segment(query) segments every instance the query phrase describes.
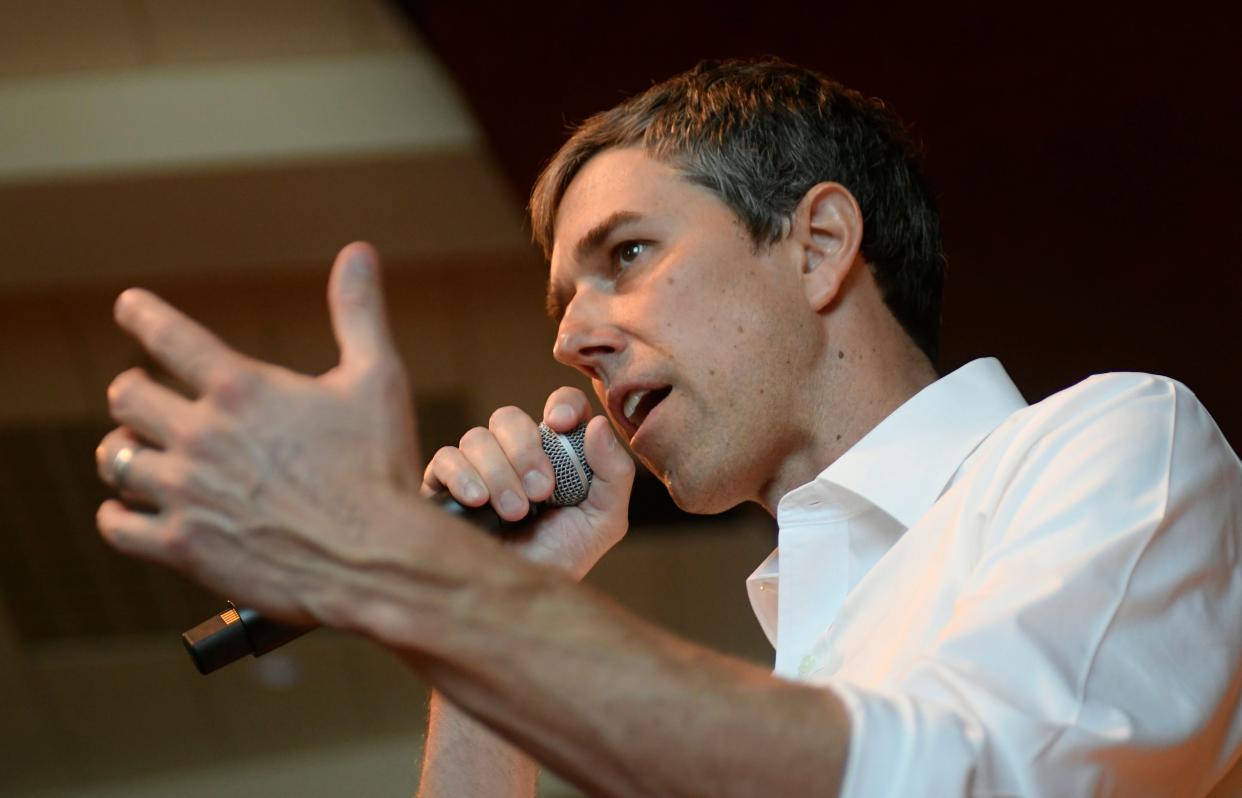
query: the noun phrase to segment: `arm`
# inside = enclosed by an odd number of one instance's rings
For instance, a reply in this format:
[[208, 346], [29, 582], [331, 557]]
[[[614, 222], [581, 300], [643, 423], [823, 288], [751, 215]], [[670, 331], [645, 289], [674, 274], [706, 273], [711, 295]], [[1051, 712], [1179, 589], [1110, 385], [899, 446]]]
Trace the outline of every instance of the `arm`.
[[[971, 468], [975, 475], [945, 497], [938, 512], [954, 521], [930, 534], [914, 529], [868, 579], [889, 595], [857, 605], [844, 633], [826, 636], [816, 654], [837, 691], [849, 705], [853, 734], [847, 789], [851, 795], [1196, 795], [1204, 793], [1236, 757], [1242, 720], [1242, 640], [1236, 620], [1242, 612], [1242, 582], [1238, 578], [1242, 470], [1200, 404], [1180, 385], [1145, 375], [1110, 375], [1031, 409], [1034, 418], [999, 434]], [[900, 634], [875, 634], [875, 629], [898, 629]]]
[[[475, 428], [466, 433], [456, 447], [443, 447], [434, 456], [424, 472], [423, 495], [429, 495], [447, 488], [460, 503], [475, 507], [490, 502], [497, 514], [513, 522], [527, 512], [526, 502], [540, 502], [550, 497], [555, 474], [541, 445], [536, 423], [517, 408], [505, 407], [492, 414], [487, 428]], [[523, 530], [521, 535], [504, 538], [506, 549], [532, 562], [543, 562], [561, 569], [572, 578], [579, 579], [626, 533], [629, 494], [633, 475], [633, 461], [616, 449], [612, 433], [602, 419], [589, 426], [586, 453], [596, 475], [589, 497], [581, 506], [545, 512], [534, 525]], [[420, 781], [420, 798], [439, 796], [528, 796], [534, 794], [538, 766], [529, 756], [474, 720], [435, 690], [432, 694]], [[544, 424], [566, 433], [590, 416], [590, 405], [582, 391], [565, 387], [554, 392], [545, 403]]]
[[[645, 624], [547, 564], [531, 563], [414, 495], [417, 473], [404, 379], [386, 333], [373, 253], [357, 245], [344, 251], [333, 271], [328, 298], [342, 355], [340, 367], [314, 379], [246, 359], [148, 293], [128, 291], [117, 302], [117, 320], [196, 393], [191, 399], [166, 390], [137, 371], [122, 375], [109, 391], [112, 414], [123, 426], [107, 436], [96, 453], [102, 477], [116, 481], [116, 452], [133, 447], [119, 490], [159, 510], [146, 514], [113, 499], [101, 505], [97, 520], [104, 539], [123, 552], [175, 566], [207, 586], [289, 622], [317, 622], [361, 633], [397, 651], [451, 701], [580, 785], [602, 794], [835, 794], [848, 736], [841, 705], [830, 692], [780, 682], [761, 669], [701, 649]], [[596, 433], [587, 446], [608, 444]]]
[[536, 790], [537, 766], [530, 757], [489, 730], [444, 699], [438, 691], [433, 691], [419, 785], [418, 798], [434, 798], [438, 796], [533, 796]]
[[500, 588], [500, 580], [480, 579], [472, 589], [500, 589], [490, 598], [462, 602], [472, 607], [469, 619], [449, 623], [454, 631], [437, 637], [435, 651], [379, 633], [453, 701], [593, 795], [835, 795], [846, 751], [847, 729], [842, 708], [830, 691], [775, 680], [766, 669], [733, 660], [678, 639], [640, 621], [603, 598], [536, 571]]

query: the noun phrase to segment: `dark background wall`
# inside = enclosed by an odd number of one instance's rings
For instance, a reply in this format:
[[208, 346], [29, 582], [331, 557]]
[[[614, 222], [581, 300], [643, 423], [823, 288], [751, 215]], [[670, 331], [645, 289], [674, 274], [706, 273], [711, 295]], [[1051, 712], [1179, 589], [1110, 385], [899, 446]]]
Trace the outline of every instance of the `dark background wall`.
[[1139, 370], [1168, 374], [1185, 382], [1202, 398], [1237, 450], [1242, 439], [1237, 320], [1239, 313], [1239, 144], [1241, 140], [1239, 26], [1225, 16], [1171, 4], [1147, 14], [1137, 6], [958, 10], [936, 3], [909, 10], [881, 4], [681, 3], [603, 7], [586, 4], [406, 3], [402, 6], [463, 88], [519, 198], [566, 134], [566, 126], [705, 58], [774, 55], [815, 68], [895, 107], [925, 146], [929, 171], [941, 197], [950, 261], [944, 316], [942, 367], [949, 369], [979, 355], [998, 355], [1031, 401], [1100, 371]]

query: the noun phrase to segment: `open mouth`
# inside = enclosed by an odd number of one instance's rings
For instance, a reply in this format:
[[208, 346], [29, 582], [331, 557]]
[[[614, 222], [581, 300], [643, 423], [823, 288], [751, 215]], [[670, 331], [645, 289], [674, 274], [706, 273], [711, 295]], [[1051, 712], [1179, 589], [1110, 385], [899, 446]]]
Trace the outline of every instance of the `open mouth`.
[[628, 392], [624, 398], [621, 409], [623, 417], [629, 429], [630, 435], [634, 434], [658, 404], [666, 398], [671, 392], [671, 385], [660, 388], [638, 389]]

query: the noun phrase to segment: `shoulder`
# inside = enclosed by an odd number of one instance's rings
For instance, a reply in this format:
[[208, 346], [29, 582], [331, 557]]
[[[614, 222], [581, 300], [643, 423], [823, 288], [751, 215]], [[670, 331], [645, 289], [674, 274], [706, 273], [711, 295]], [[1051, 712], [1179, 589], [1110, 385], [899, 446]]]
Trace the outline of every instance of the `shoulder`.
[[1177, 380], [1155, 374], [1118, 372], [1092, 376], [1014, 414], [1012, 433], [1034, 440], [1068, 443], [1080, 436], [1093, 436], [1101, 442], [1126, 449], [1143, 448], [1170, 449], [1187, 446], [1202, 447], [1237, 461], [1208, 411], [1189, 388]]
[[1113, 419], [1120, 422], [1150, 421], [1159, 416], [1169, 416], [1175, 411], [1180, 395], [1198, 403], [1191, 392], [1181, 383], [1166, 377], [1145, 373], [1117, 372], [1094, 375], [1076, 384], [1051, 395], [1020, 412], [1027, 417], [1023, 420], [1032, 426], [1051, 431], [1068, 424], [1089, 422], [1101, 419]]
[[990, 495], [986, 504], [1008, 521], [1071, 511], [1094, 517], [1144, 515], [1157, 519], [1176, 509], [1199, 504], [1215, 504], [1217, 518], [1242, 512], [1242, 465], [1204, 406], [1184, 384], [1166, 377], [1139, 373], [1113, 373], [1094, 376], [1013, 414], [989, 441]]

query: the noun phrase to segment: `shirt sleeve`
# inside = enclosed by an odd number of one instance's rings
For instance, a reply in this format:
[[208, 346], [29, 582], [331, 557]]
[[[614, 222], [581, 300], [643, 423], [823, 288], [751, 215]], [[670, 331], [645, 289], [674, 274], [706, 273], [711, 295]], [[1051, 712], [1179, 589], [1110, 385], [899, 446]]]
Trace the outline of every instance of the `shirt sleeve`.
[[851, 738], [842, 796], [936, 796], [1203, 795], [1231, 767], [1241, 744], [1242, 576], [1239, 566], [1242, 508], [1242, 468], [1208, 415], [1188, 389], [1162, 378], [1128, 375], [1099, 385], [1067, 406], [1051, 407], [1038, 438], [1011, 449], [981, 502], [985, 543], [944, 627], [929, 648], [880, 687], [831, 681], [850, 713]]

